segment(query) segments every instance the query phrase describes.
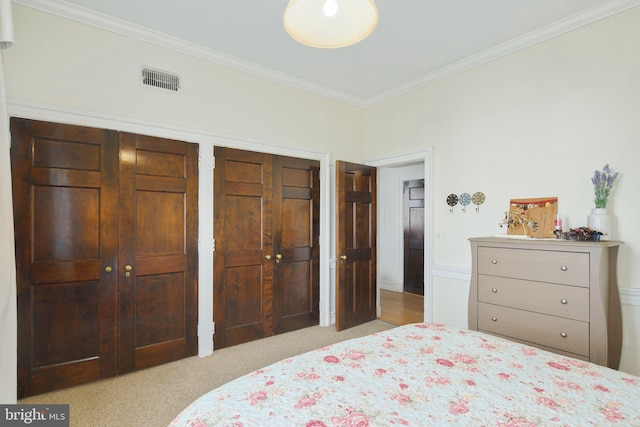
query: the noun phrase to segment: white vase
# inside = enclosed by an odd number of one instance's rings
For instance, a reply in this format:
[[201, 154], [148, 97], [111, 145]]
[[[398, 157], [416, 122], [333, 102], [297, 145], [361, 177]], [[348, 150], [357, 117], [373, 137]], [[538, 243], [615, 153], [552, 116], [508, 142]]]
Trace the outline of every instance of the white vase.
[[606, 208], [592, 208], [591, 213], [587, 219], [587, 224], [590, 229], [598, 231], [602, 233], [600, 240], [611, 240], [611, 227], [611, 216], [608, 212]]

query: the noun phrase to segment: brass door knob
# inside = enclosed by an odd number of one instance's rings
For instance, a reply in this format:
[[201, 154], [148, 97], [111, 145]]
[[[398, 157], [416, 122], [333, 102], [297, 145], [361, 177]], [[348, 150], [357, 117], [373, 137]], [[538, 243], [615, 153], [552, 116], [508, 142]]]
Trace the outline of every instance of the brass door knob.
[[346, 260], [347, 258], [347, 256], [345, 255], [341, 255], [339, 258], [342, 260]]
[[283, 257], [281, 254], [277, 254], [275, 255], [276, 259], [276, 263], [280, 263], [280, 259], [281, 261]]
[[272, 256], [271, 258], [271, 255], [265, 255], [264, 259], [265, 258], [267, 260], [271, 260]]
[[106, 266], [104, 269], [105, 272], [110, 273], [112, 271], [112, 267], [110, 266]]
[[132, 269], [133, 269], [131, 265], [125, 265], [125, 277], [130, 277]]

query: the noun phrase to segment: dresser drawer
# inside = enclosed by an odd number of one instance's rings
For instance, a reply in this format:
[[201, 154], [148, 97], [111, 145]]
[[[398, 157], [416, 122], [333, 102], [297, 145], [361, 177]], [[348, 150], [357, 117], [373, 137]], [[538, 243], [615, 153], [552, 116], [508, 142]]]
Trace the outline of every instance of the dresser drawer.
[[585, 287], [589, 287], [589, 254], [585, 253], [519, 249], [512, 249], [488, 247], [479, 247], [477, 253], [478, 274], [498, 276]]
[[486, 275], [478, 275], [478, 301], [505, 306], [587, 322], [589, 321], [589, 289], [580, 287], [554, 284]]
[[478, 329], [529, 342], [589, 357], [589, 323], [552, 316], [485, 303], [478, 303]]

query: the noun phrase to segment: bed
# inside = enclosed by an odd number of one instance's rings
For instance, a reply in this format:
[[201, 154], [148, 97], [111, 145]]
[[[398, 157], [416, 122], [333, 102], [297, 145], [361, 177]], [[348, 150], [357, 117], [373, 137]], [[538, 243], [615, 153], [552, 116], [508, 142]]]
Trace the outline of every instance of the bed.
[[304, 426], [308, 427], [351, 426], [453, 425], [468, 426], [577, 426], [600, 425], [640, 426], [640, 377], [635, 376], [478, 332], [441, 325], [418, 323], [404, 326], [329, 346], [284, 360], [234, 380], [200, 397], [175, 418], [170, 426]]

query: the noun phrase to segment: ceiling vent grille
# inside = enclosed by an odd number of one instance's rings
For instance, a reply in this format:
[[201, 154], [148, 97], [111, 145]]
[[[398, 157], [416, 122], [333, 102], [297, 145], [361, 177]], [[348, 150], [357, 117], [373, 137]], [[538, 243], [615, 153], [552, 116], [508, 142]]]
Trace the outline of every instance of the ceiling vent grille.
[[142, 70], [142, 83], [145, 85], [169, 90], [177, 92], [180, 87], [180, 77], [177, 75], [158, 70], [153, 69], [145, 67]]

